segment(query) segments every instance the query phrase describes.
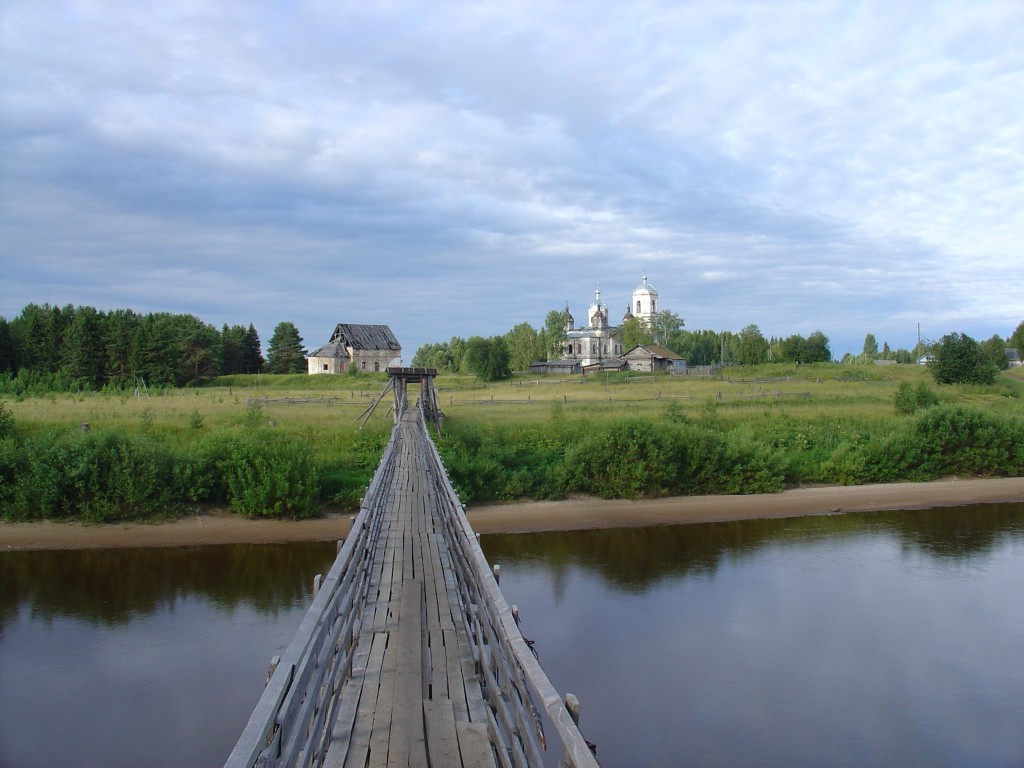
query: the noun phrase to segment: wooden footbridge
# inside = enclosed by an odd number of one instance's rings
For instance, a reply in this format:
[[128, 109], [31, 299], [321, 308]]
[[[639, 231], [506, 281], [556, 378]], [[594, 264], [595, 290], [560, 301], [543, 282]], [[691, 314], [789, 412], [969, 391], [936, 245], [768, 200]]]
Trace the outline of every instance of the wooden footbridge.
[[[328, 575], [318, 582], [314, 601], [284, 655], [274, 659], [266, 688], [224, 768], [415, 766], [438, 768], [492, 766], [504, 768], [550, 765], [595, 768], [598, 764], [578, 728], [578, 704], [571, 694], [563, 700], [553, 687], [517, 627], [517, 617], [504, 600], [426, 428], [425, 414], [441, 423], [431, 369], [390, 369], [390, 388], [394, 393], [395, 428], [353, 525]], [[408, 383], [420, 384], [419, 405], [408, 408]]]

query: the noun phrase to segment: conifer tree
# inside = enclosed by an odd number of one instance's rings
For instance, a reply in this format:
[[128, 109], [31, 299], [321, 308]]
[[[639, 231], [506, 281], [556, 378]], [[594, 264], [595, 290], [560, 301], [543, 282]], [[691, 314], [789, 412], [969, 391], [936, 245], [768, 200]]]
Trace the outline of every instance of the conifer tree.
[[284, 320], [276, 326], [268, 347], [268, 353], [267, 370], [271, 373], [302, 373], [306, 371], [305, 350], [303, 346], [303, 341], [297, 329], [293, 323]]

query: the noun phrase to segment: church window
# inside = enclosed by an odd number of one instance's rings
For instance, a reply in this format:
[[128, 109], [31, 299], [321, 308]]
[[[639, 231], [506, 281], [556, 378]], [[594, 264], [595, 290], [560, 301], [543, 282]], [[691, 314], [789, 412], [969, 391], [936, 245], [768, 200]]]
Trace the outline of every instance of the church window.
[[362, 369], [365, 370], [367, 369], [367, 363], [366, 361], [362, 361], [361, 366]]
[[636, 306], [636, 313], [639, 314], [641, 313], [641, 302], [637, 299]]
[[656, 299], [652, 298], [651, 303], [651, 309], [652, 313], [656, 312]]

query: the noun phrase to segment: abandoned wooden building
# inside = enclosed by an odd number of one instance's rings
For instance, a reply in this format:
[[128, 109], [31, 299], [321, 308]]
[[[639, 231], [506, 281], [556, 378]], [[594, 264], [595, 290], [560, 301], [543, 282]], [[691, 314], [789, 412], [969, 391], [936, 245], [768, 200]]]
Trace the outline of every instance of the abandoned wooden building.
[[308, 355], [308, 374], [339, 374], [351, 371], [386, 371], [389, 366], [401, 365], [401, 346], [388, 325], [352, 324], [338, 324], [328, 342]]
[[652, 372], [657, 371], [678, 371], [685, 370], [686, 362], [683, 358], [665, 347], [653, 344], [646, 344], [637, 346], [625, 353], [622, 357], [630, 371]]

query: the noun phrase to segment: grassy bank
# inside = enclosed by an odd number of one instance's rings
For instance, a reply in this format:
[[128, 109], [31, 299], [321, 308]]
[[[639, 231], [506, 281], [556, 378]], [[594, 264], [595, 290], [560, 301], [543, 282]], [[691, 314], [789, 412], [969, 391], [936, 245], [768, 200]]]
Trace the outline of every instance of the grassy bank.
[[[936, 386], [924, 368], [822, 365], [731, 369], [718, 380], [618, 374], [586, 380], [531, 377], [486, 386], [464, 376], [438, 378], [441, 402], [450, 420], [438, 444], [457, 489], [467, 503], [528, 497], [546, 499], [579, 493], [628, 498], [711, 493], [755, 493], [803, 484], [853, 484], [959, 476], [1013, 476], [1024, 474], [1024, 370], [1004, 372], [993, 387]], [[387, 399], [362, 431], [355, 421], [385, 385], [385, 376], [261, 376], [228, 377], [207, 388], [140, 393], [119, 392], [22, 398], [3, 404], [10, 423], [0, 427], [0, 516], [11, 520], [72, 518], [118, 520], [180, 512], [198, 504], [222, 504], [248, 515], [309, 516], [326, 507], [354, 509], [374, 470], [390, 430]]]

